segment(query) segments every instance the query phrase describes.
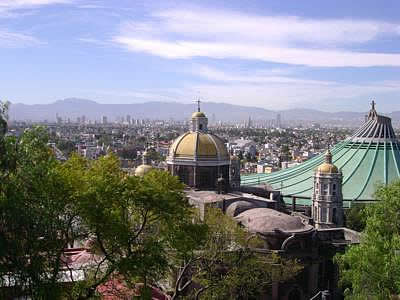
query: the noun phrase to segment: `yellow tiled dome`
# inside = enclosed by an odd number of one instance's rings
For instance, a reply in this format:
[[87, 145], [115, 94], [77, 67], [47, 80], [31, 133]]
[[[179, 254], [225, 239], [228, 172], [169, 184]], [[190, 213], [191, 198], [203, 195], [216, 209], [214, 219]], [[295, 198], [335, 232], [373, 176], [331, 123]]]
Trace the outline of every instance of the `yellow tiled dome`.
[[318, 172], [325, 173], [339, 173], [338, 168], [334, 165], [330, 163], [324, 163], [318, 167], [317, 170]]
[[217, 160], [225, 160], [230, 159], [225, 145], [223, 141], [218, 137], [214, 135], [209, 133], [199, 132], [189, 132], [182, 135], [176, 139], [173, 143], [170, 148], [169, 154], [170, 158], [186, 158], [190, 159], [199, 158]]
[[143, 176], [153, 169], [152, 166], [143, 164], [139, 166], [135, 169], [135, 176]]
[[192, 114], [192, 118], [195, 118], [200, 117], [205, 118], [206, 117], [204, 113], [202, 112], [195, 112]]

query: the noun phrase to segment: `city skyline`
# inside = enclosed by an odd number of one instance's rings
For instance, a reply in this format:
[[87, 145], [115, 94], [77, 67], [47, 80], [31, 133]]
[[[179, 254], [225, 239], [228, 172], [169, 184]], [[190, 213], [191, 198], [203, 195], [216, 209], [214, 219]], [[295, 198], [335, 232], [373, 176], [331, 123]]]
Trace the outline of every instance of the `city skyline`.
[[101, 103], [139, 103], [149, 101], [175, 101], [189, 104], [198, 97], [208, 101], [260, 107], [273, 110], [303, 107], [312, 107], [327, 111], [363, 111], [372, 98], [378, 99], [380, 112], [400, 111], [400, 104], [397, 100], [400, 94], [400, 55], [399, 51], [400, 19], [396, 13], [400, 7], [396, 1], [387, 1], [384, 6], [374, 1], [363, 1], [324, 3], [318, 1], [266, 3], [259, 1], [244, 3], [240, 1], [174, 1], [170, 2], [118, 1], [118, 5], [110, 1], [72, 0], [7, 0], [0, 3], [0, 50], [2, 69], [0, 77], [2, 89], [1, 97], [14, 103], [37, 104], [51, 103], [59, 99], [74, 97], [91, 99]]

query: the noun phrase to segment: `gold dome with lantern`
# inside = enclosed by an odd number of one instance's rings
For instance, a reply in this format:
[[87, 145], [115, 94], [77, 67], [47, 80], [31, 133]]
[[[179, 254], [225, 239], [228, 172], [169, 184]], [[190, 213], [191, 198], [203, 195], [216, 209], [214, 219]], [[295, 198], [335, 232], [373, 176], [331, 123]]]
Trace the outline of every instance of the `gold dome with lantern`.
[[335, 174], [339, 173], [339, 171], [337, 167], [332, 163], [332, 155], [329, 149], [328, 149], [325, 155], [325, 162], [322, 164], [317, 168], [317, 172], [327, 174]]
[[167, 158], [168, 169], [173, 175], [177, 175], [183, 183], [191, 187], [197, 188], [212, 189], [217, 187], [217, 181], [219, 177], [224, 178], [225, 182], [229, 185], [229, 173], [230, 157], [224, 142], [221, 138], [209, 132], [207, 127], [208, 123], [208, 119], [204, 113], [200, 111], [200, 104], [197, 112], [193, 113], [191, 119], [191, 130], [178, 137], [172, 144], [169, 149], [169, 154]]
[[196, 160], [207, 160], [222, 161], [229, 160], [229, 156], [226, 148], [224, 143], [218, 136], [208, 133], [196, 131], [197, 132], [188, 132], [182, 135], [176, 139], [170, 148], [169, 155], [171, 158], [192, 159], [196, 158]]
[[146, 149], [142, 156], [142, 164], [135, 169], [135, 176], [137, 176], [141, 177], [145, 175], [153, 169], [151, 162], [150, 156], [148, 151], [151, 151], [148, 149]]

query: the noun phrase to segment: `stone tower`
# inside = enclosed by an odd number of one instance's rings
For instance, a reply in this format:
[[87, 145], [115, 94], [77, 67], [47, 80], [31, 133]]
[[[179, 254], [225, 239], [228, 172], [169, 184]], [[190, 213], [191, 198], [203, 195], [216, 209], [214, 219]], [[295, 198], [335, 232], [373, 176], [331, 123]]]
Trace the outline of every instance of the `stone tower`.
[[230, 188], [233, 190], [239, 190], [240, 188], [240, 179], [241, 181], [240, 174], [240, 160], [237, 156], [233, 155], [230, 159], [230, 167], [229, 176]]
[[342, 184], [342, 173], [332, 162], [332, 155], [329, 149], [325, 155], [325, 162], [317, 168], [314, 174], [314, 184], [312, 198], [312, 216], [316, 228], [330, 228], [343, 226], [343, 207]]

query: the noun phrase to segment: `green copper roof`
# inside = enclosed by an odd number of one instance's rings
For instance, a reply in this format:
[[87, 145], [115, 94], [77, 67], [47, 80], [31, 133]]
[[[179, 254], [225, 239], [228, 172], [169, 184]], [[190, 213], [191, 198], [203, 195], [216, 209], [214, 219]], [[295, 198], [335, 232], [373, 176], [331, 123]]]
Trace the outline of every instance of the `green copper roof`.
[[[332, 162], [343, 172], [343, 195], [344, 201], [374, 201], [374, 193], [378, 184], [387, 184], [400, 179], [400, 145], [395, 137], [390, 118], [377, 115], [374, 106], [368, 117], [367, 121], [353, 136], [346, 140], [341, 142], [331, 149], [332, 156]], [[321, 154], [297, 166], [269, 174], [257, 174], [242, 176], [241, 185], [255, 185], [265, 183], [270, 185], [275, 189], [281, 191], [284, 196], [296, 196], [302, 198], [311, 198], [313, 183], [314, 170], [324, 162], [324, 155]], [[300, 200], [301, 204], [310, 204], [310, 200]]]

